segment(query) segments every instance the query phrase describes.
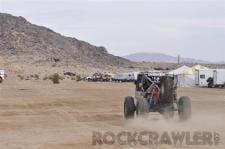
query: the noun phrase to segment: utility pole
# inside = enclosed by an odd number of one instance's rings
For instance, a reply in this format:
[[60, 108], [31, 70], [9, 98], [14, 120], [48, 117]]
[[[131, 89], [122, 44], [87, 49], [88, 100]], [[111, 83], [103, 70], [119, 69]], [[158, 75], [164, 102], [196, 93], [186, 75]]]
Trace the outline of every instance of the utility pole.
[[[4, 24], [0, 23], [0, 38], [2, 36], [3, 32], [3, 25]], [[3, 0], [0, 0], [0, 13], [3, 12]]]
[[178, 59], [178, 64], [180, 64], [180, 54], [178, 54], [178, 58], [177, 61]]

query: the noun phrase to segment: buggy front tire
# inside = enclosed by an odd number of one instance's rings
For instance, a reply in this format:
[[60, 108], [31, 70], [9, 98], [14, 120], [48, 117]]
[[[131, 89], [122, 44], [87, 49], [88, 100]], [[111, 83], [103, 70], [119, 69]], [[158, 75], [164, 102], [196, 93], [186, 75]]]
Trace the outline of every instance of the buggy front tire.
[[134, 98], [129, 96], [125, 98], [124, 103], [124, 118], [126, 119], [130, 119], [134, 118], [135, 110], [136, 108], [134, 102]]
[[136, 115], [139, 116], [147, 117], [149, 112], [149, 106], [148, 102], [144, 97], [143, 99], [139, 99], [137, 102], [136, 109]]

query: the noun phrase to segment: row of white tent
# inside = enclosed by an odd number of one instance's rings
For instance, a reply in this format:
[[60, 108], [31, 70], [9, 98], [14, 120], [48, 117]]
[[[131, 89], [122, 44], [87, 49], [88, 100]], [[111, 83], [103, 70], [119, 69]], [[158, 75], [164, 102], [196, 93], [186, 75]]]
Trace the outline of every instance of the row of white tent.
[[[169, 72], [168, 72], [170, 75], [174, 75], [178, 76], [178, 86], [181, 87], [191, 87], [196, 85], [199, 77], [199, 72], [202, 71], [208, 71], [212, 70], [204, 66], [198, 64], [192, 67], [187, 67], [189, 66], [184, 65], [176, 69]], [[114, 79], [114, 80], [127, 81], [132, 81], [137, 79], [137, 76], [139, 72], [130, 72], [126, 73], [117, 73], [112, 75]], [[154, 72], [156, 71], [152, 70], [148, 72]], [[207, 78], [203, 81], [206, 82]]]
[[[198, 70], [206, 70], [210, 69], [206, 67], [201, 65], [196, 65], [192, 67], [189, 67], [185, 65], [182, 66], [176, 69], [169, 72], [169, 74], [173, 75], [177, 75], [178, 77], [178, 86], [183, 87], [191, 86], [195, 86], [196, 82], [196, 74]], [[114, 80], [127, 81], [132, 81], [137, 79], [137, 74], [140, 72], [129, 72], [125, 73], [116, 73], [112, 75], [114, 79]], [[152, 70], [148, 72], [154, 72], [156, 71]]]

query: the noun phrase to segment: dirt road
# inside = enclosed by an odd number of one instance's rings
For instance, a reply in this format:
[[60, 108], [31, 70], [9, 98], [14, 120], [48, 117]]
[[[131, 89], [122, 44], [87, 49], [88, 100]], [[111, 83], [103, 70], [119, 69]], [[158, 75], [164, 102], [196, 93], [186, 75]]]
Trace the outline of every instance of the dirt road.
[[150, 148], [153, 146], [121, 146], [117, 144], [112, 145], [92, 146], [92, 132], [95, 131], [105, 132], [110, 131], [115, 133], [126, 130], [129, 131], [141, 131], [145, 130], [166, 131], [170, 132], [173, 131], [215, 131], [219, 133], [221, 140], [219, 145], [205, 146], [180, 146], [176, 147], [166, 145], [154, 146], [154, 148], [160, 148], [164, 149], [169, 148], [215, 148], [225, 149], [225, 89], [189, 88], [183, 88], [178, 90], [178, 94], [192, 97], [193, 115], [191, 120], [184, 123], [178, 121], [177, 116], [172, 120], [166, 120], [157, 114], [150, 115], [148, 119], [137, 119], [126, 121], [123, 118], [123, 98], [127, 95], [134, 95], [134, 85], [130, 83], [128, 84], [104, 83], [92, 83], [82, 82], [78, 83], [74, 81], [62, 81], [59, 85], [54, 85], [49, 81], [18, 81], [8, 79], [4, 83], [0, 85], [0, 149], [60, 149], [95, 148], [135, 148], [139, 147], [144, 148]]

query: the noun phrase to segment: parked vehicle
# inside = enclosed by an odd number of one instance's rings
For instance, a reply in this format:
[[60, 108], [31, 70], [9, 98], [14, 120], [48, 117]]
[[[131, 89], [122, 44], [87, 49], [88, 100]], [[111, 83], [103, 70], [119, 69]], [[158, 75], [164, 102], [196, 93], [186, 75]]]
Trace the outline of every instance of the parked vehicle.
[[113, 74], [101, 73], [94, 73], [93, 75], [86, 78], [87, 81], [92, 82], [111, 82], [112, 80], [112, 78]]
[[118, 82], [131, 82], [135, 81], [135, 73], [116, 73], [113, 77], [113, 81]]

